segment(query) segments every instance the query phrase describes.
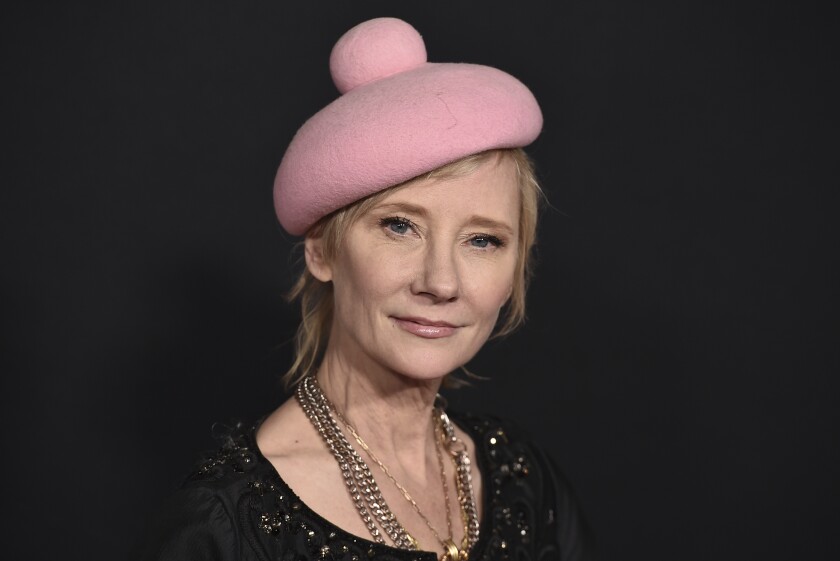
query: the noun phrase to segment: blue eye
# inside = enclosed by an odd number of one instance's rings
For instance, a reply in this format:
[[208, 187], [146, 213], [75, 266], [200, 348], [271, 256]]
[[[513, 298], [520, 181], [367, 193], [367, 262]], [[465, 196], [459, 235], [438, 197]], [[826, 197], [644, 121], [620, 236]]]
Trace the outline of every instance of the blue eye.
[[405, 236], [412, 228], [412, 223], [406, 219], [395, 217], [391, 217], [380, 220], [380, 225], [389, 229], [393, 233], [400, 236]]
[[388, 225], [391, 231], [398, 234], [403, 235], [408, 232], [409, 226], [406, 222], [393, 222]]
[[481, 236], [476, 236], [471, 239], [470, 242], [473, 247], [480, 248], [486, 248], [490, 246], [495, 247], [500, 247], [504, 244], [500, 239], [494, 236], [484, 235], [479, 235]]

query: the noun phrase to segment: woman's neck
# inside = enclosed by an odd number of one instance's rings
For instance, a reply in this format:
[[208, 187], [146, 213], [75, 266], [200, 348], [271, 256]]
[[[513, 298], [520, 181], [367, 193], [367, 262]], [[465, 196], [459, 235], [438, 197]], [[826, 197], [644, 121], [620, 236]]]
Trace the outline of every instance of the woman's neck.
[[434, 451], [435, 441], [432, 415], [435, 399], [442, 379], [424, 380], [410, 379], [393, 372], [384, 370], [378, 365], [370, 365], [362, 369], [328, 352], [322, 362], [317, 375], [317, 379], [325, 395], [381, 459], [387, 458], [405, 465], [422, 466]]

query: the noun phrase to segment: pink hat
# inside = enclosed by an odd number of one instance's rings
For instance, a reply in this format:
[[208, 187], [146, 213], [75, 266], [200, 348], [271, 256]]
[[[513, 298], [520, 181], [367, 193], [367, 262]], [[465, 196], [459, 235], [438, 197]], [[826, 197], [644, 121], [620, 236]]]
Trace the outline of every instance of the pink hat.
[[355, 201], [466, 156], [490, 149], [527, 146], [537, 138], [542, 126], [541, 112], [532, 92], [513, 76], [492, 67], [460, 63], [428, 63], [423, 40], [417, 31], [404, 21], [393, 18], [376, 18], [357, 25], [344, 34], [333, 48], [330, 59], [330, 69], [333, 80], [342, 95], [313, 116], [298, 130], [283, 156], [274, 183], [274, 204], [280, 223], [291, 235], [303, 234], [322, 217]]

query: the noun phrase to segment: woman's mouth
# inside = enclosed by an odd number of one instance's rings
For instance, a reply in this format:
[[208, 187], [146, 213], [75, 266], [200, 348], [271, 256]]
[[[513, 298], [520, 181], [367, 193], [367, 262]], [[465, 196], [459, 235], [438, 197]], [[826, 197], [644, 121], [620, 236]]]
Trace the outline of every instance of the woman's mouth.
[[396, 325], [402, 329], [412, 334], [420, 337], [432, 339], [448, 337], [454, 334], [460, 327], [443, 321], [430, 320], [425, 318], [411, 317], [392, 317]]

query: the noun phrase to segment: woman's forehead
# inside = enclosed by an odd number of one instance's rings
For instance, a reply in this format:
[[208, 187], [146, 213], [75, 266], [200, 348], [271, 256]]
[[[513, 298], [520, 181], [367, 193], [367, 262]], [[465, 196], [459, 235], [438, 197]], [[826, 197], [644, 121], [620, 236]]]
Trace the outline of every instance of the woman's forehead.
[[436, 214], [466, 214], [487, 215], [488, 218], [500, 220], [518, 216], [520, 203], [520, 192], [517, 180], [515, 164], [507, 158], [493, 159], [482, 162], [473, 170], [467, 173], [441, 177], [430, 177], [420, 178], [387, 192], [372, 208], [376, 209], [402, 211], [421, 216]]

